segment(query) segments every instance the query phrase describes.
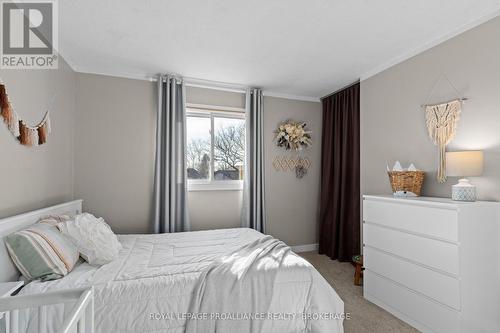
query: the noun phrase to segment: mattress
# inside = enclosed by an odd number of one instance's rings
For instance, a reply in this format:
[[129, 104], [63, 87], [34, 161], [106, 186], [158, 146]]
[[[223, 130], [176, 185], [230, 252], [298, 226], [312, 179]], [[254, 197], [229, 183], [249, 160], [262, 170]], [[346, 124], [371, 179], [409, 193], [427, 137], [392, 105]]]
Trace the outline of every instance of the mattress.
[[[187, 315], [192, 307], [193, 293], [208, 268], [216, 262], [230, 255], [238, 254], [239, 249], [264, 237], [261, 233], [247, 228], [229, 229], [154, 235], [120, 235], [119, 239], [123, 246], [118, 259], [102, 267], [94, 267], [84, 263], [79, 264], [70, 274], [59, 280], [43, 282], [37, 281], [32, 282], [22, 289], [21, 294], [31, 294], [73, 288], [94, 286], [95, 322], [96, 332], [102, 333], [115, 332], [185, 332]], [[280, 269], [274, 280], [271, 295], [262, 295], [272, 301], [273, 306], [269, 309], [283, 315], [302, 313], [306, 307], [320, 313], [343, 314], [343, 302], [331, 287], [309, 263], [294, 254], [295, 260], [288, 260]], [[285, 331], [289, 332], [292, 324], [296, 332], [315, 331], [342, 332], [342, 320], [329, 318], [326, 325], [310, 325], [311, 318], [295, 318], [291, 320], [277, 317], [273, 320], [288, 324], [275, 327], [288, 327]], [[50, 306], [48, 322], [48, 332], [57, 331], [63, 321], [65, 316], [71, 309], [71, 304]], [[36, 332], [38, 320], [36, 312], [24, 311], [20, 316], [21, 331]], [[310, 277], [304, 280], [304, 274], [297, 274], [301, 271], [307, 271]], [[261, 287], [256, 286], [254, 291], [257, 295]], [[248, 302], [243, 298], [240, 302]]]

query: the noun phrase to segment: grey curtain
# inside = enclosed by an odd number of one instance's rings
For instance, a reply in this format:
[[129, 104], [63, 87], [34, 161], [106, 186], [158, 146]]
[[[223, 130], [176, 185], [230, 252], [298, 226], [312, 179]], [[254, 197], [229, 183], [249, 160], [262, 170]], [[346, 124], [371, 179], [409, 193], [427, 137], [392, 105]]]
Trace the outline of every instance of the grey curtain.
[[189, 231], [189, 222], [187, 208], [187, 174], [185, 160], [186, 130], [185, 91], [184, 83], [172, 76], [159, 75], [158, 80], [158, 99], [156, 145], [154, 196], [154, 233], [167, 233], [185, 231]]
[[263, 119], [263, 98], [261, 89], [252, 89], [247, 93], [246, 112], [246, 163], [244, 183], [243, 210], [242, 208], [242, 226], [252, 228], [265, 234], [266, 222], [265, 199], [265, 192], [264, 183], [265, 179], [264, 168], [264, 142]]

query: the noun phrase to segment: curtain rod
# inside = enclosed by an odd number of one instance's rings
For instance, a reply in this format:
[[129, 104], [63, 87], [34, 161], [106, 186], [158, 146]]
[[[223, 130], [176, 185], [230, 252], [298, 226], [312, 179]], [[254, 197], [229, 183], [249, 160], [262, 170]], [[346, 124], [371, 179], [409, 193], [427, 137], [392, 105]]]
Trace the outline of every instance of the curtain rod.
[[243, 89], [242, 87], [237, 86], [225, 85], [227, 84], [222, 85], [206, 83], [200, 83], [194, 82], [188, 79], [184, 80], [186, 86], [193, 87], [211, 89], [215, 90], [233, 92], [237, 93], [241, 93], [243, 94], [247, 92], [247, 89]]
[[[215, 81], [206, 80], [188, 77], [183, 77], [179, 75], [175, 74], [171, 74], [171, 76], [183, 81], [186, 86], [218, 90], [238, 93], [242, 93], [242, 94], [246, 93], [249, 88], [245, 86], [241, 85]], [[155, 77], [150, 78], [151, 81], [157, 81], [159, 75], [164, 75], [160, 74]]]
[[320, 98], [320, 100], [322, 100], [331, 96], [343, 90], [353, 86], [361, 82], [360, 81], [359, 79], [356, 81], [333, 92]]

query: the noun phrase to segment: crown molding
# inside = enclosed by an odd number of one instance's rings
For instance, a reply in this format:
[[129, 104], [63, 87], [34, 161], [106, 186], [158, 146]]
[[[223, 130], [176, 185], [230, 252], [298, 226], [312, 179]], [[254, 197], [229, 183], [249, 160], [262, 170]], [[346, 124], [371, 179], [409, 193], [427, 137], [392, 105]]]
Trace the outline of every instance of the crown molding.
[[[65, 57], [65, 59], [68, 64], [76, 73], [98, 75], [121, 78], [148, 81], [156, 81], [156, 75], [151, 74], [147, 75], [142, 74], [121, 72], [121, 73], [114, 72], [98, 71], [93, 70], [83, 67], [77, 66], [69, 62]], [[240, 93], [245, 93], [247, 88], [242, 85], [233, 84], [185, 77], [186, 85], [194, 87], [206, 88], [207, 89], [215, 89]], [[290, 94], [280, 93], [264, 90], [262, 95], [264, 96], [311, 102], [320, 102], [320, 98], [318, 97], [303, 96]]]
[[152, 74], [151, 75], [134, 73], [121, 72], [119, 73], [115, 72], [97, 71], [82, 67], [73, 65], [69, 65], [76, 73], [98, 75], [112, 77], [130, 79], [148, 81], [152, 82], [157, 80], [156, 75]]
[[239, 84], [234, 84], [225, 82], [213, 81], [188, 77], [182, 77], [187, 86], [210, 89], [226, 91], [240, 93], [246, 93], [249, 87]]
[[264, 90], [263, 91], [263, 96], [279, 98], [294, 100], [312, 102], [321, 102], [320, 98], [319, 97], [315, 97], [296, 95], [290, 94], [280, 93]]

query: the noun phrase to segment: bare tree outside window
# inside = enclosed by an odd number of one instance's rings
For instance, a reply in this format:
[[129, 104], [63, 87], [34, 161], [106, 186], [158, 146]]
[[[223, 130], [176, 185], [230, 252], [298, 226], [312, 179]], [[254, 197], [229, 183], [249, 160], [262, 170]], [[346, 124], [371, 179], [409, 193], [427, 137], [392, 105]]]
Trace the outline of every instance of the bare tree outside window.
[[[244, 150], [245, 142], [245, 123], [241, 121], [222, 127], [216, 131], [214, 138], [214, 160], [216, 164], [216, 171], [238, 171], [242, 170], [245, 156]], [[240, 178], [232, 175], [231, 179], [238, 179]], [[233, 172], [232, 174], [237, 174]]]
[[[195, 179], [232, 180], [239, 180], [243, 179], [243, 170], [245, 155], [245, 120], [241, 118], [230, 118], [215, 116], [213, 118], [213, 129], [209, 128], [209, 135], [204, 137], [199, 133], [205, 133], [208, 122], [203, 124], [199, 117], [188, 117], [188, 138], [186, 155], [188, 172], [188, 179]], [[214, 168], [212, 176], [210, 178], [211, 166], [211, 136], [213, 133], [213, 164]], [[211, 120], [208, 117], [204, 119]]]
[[211, 125], [211, 121], [209, 117], [193, 117], [187, 116], [187, 134], [186, 155], [186, 159], [188, 179], [203, 179], [210, 180], [210, 159]]
[[210, 170], [210, 141], [198, 138], [194, 138], [189, 141], [187, 145], [186, 152], [186, 161], [189, 174], [189, 169], [195, 170], [200, 174], [200, 178], [208, 178]]

